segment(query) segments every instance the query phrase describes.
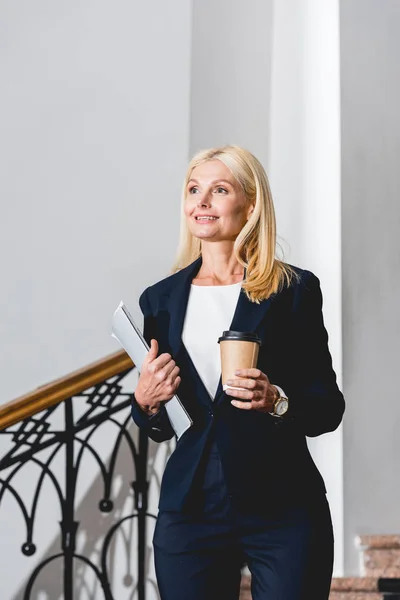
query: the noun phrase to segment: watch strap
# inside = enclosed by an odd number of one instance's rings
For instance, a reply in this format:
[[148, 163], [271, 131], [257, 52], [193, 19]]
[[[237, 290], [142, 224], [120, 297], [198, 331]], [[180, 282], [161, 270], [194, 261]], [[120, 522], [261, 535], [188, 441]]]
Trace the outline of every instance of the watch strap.
[[[276, 408], [279, 403], [283, 400], [287, 401], [288, 403], [288, 398], [283, 389], [275, 384], [272, 384], [276, 389], [278, 391], [279, 397], [275, 400], [274, 405], [273, 411], [274, 412], [268, 413], [277, 418], [279, 418], [284, 415], [280, 415], [276, 412]], [[286, 410], [284, 414], [287, 412]]]

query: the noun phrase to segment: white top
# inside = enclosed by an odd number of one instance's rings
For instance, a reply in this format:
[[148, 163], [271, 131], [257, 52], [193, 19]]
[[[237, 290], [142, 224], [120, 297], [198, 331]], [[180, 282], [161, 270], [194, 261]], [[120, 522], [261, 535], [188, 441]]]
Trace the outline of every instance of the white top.
[[225, 329], [229, 331], [240, 293], [242, 281], [235, 284], [219, 286], [203, 286], [191, 285], [182, 334], [182, 340], [198, 373], [211, 397], [214, 399], [221, 374], [219, 339]]

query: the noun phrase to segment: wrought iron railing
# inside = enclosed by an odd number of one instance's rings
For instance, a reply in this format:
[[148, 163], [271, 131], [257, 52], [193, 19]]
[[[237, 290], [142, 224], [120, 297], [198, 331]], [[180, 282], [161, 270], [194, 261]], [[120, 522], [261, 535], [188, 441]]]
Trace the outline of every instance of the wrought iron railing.
[[[148, 438], [136, 428], [129, 416], [134, 373], [133, 365], [124, 353], [119, 353], [70, 376], [37, 390], [32, 394], [0, 408], [0, 451], [0, 518], [5, 501], [9, 507], [11, 498], [19, 514], [13, 513], [13, 519], [23, 520], [25, 532], [19, 543], [24, 557], [39, 557], [18, 592], [6, 600], [39, 598], [41, 591], [49, 599], [78, 600], [114, 600], [122, 598], [122, 593], [116, 591], [122, 584], [126, 598], [145, 600], [147, 586], [156, 587], [150, 575], [150, 545], [146, 535], [148, 519], [154, 519], [155, 515], [149, 512], [149, 487], [151, 480], [157, 488], [159, 484], [156, 469], [156, 453], [149, 454]], [[55, 523], [43, 523], [43, 504], [48, 504], [50, 513], [55, 513], [55, 498], [60, 516], [58, 535]], [[93, 510], [109, 518], [93, 520], [90, 535], [92, 543], [87, 545], [88, 529], [85, 525], [85, 515], [93, 516]], [[39, 547], [35, 538], [46, 530], [52, 531], [50, 548]], [[57, 573], [54, 581], [46, 588], [50, 573]], [[81, 510], [88, 496], [91, 500], [88, 510]], [[60, 562], [62, 566], [61, 578], [54, 566]]]

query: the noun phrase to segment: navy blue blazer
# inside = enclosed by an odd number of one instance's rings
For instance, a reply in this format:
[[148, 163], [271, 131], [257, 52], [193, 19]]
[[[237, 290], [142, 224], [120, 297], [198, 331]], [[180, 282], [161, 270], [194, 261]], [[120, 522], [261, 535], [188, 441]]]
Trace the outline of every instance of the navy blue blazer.
[[[210, 398], [183, 344], [181, 336], [191, 283], [202, 265], [200, 258], [187, 267], [146, 289], [140, 297], [140, 306], [144, 315], [144, 335], [149, 343], [152, 337], [158, 340], [160, 351], [170, 353], [180, 368], [181, 384], [177, 392], [195, 423], [179, 440], [165, 468], [161, 488], [159, 509], [170, 511], [190, 511], [199, 497], [201, 486], [202, 459], [210, 442], [217, 444], [229, 493], [233, 501], [240, 509], [265, 512], [277, 506], [325, 493], [324, 482], [308, 451], [306, 436], [316, 436], [337, 429], [344, 411], [344, 398], [337, 385], [322, 315], [322, 297], [318, 278], [311, 272], [294, 267], [300, 279], [258, 304], [248, 300], [245, 293], [241, 291], [230, 329], [257, 333], [262, 340], [257, 367], [267, 374], [271, 382], [284, 389], [289, 398], [290, 408], [285, 417], [276, 418], [266, 413], [239, 410], [231, 405], [231, 398], [224, 393], [220, 382], [214, 399]], [[157, 443], [174, 437], [164, 406], [156, 415], [149, 417], [141, 409], [133, 396], [132, 418]], [[207, 319], [207, 315], [199, 315], [199, 319]]]

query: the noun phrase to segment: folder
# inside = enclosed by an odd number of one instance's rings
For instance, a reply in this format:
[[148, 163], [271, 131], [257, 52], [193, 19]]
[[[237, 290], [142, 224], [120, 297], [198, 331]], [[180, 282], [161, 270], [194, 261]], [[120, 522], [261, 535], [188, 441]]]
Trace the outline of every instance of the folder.
[[[149, 347], [140, 330], [135, 323], [124, 303], [121, 302], [114, 313], [112, 320], [112, 336], [117, 340], [127, 353], [134, 363], [140, 373], [145, 358], [149, 350]], [[174, 395], [170, 400], [164, 403], [166, 411], [172, 427], [178, 439], [192, 426], [192, 420], [178, 396]]]

